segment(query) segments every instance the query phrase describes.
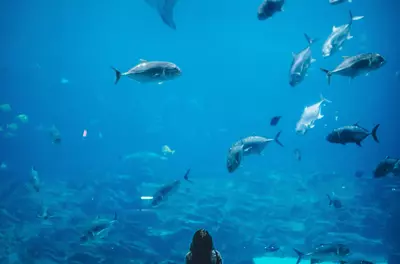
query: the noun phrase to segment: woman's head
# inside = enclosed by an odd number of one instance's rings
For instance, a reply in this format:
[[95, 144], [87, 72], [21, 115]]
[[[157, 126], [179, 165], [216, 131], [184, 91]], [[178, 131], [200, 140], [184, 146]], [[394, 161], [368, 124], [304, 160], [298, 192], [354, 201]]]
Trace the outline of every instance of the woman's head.
[[212, 249], [213, 251], [213, 241], [211, 235], [205, 229], [201, 229], [197, 231], [196, 231], [193, 237], [192, 242], [190, 248], [191, 251], [197, 251], [210, 252]]

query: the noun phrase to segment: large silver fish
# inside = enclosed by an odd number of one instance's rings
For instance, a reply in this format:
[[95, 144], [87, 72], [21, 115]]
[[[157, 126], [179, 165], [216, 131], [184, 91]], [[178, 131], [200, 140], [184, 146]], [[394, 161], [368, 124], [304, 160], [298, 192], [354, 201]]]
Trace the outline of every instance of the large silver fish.
[[344, 60], [342, 63], [337, 66], [334, 70], [330, 71], [326, 69], [322, 68], [321, 69], [326, 75], [328, 80], [328, 84], [330, 84], [330, 80], [332, 75], [339, 75], [349, 77], [353, 79], [354, 78], [362, 74], [366, 74], [367, 75], [371, 72], [378, 69], [384, 65], [387, 61], [380, 54], [374, 53], [366, 53], [353, 56], [349, 57], [347, 56], [343, 56]]
[[171, 28], [175, 30], [176, 30], [176, 25], [174, 21], [174, 8], [178, 0], [145, 0], [150, 6], [157, 10], [157, 11], [164, 23], [165, 24]]
[[272, 142], [272, 141], [283, 147], [283, 145], [279, 140], [279, 136], [280, 138], [281, 131], [276, 134], [275, 138], [268, 138], [260, 136], [253, 136], [247, 137], [236, 142], [233, 146], [242, 146], [243, 150], [243, 155], [246, 156], [254, 154], [257, 155], [261, 155], [268, 143]]
[[156, 83], [161, 84], [166, 81], [172, 80], [180, 76], [181, 76], [181, 71], [179, 67], [175, 64], [170, 62], [160, 61], [148, 61], [141, 59], [139, 64], [138, 64], [125, 73], [120, 72], [119, 70], [113, 67], [112, 68], [115, 72], [116, 76], [115, 83], [116, 85], [122, 76], [126, 76], [140, 83]]
[[353, 17], [351, 11], [349, 11], [350, 19], [349, 23], [338, 27], [333, 26], [332, 31], [332, 32], [324, 43], [323, 45], [322, 52], [323, 57], [327, 57], [332, 55], [339, 50], [342, 50], [344, 42], [353, 38], [350, 33], [352, 24], [353, 21], [360, 20], [364, 17], [363, 16], [359, 16]]
[[321, 97], [320, 101], [310, 106], [306, 106], [304, 109], [300, 119], [297, 123], [296, 125], [296, 129], [295, 129], [297, 134], [304, 135], [309, 129], [314, 128], [314, 124], [316, 120], [322, 119], [324, 116], [321, 112], [322, 104], [325, 102], [331, 103], [331, 101], [324, 98], [322, 94], [320, 97]]
[[311, 251], [306, 253], [300, 252], [299, 250], [295, 249], [294, 250], [298, 255], [298, 259], [296, 263], [297, 264], [298, 264], [304, 259], [310, 259], [310, 264], [314, 264], [319, 263], [326, 261], [343, 261], [350, 253], [350, 249], [346, 246], [342, 244], [339, 244], [333, 243], [331, 244], [321, 244]]
[[306, 34], [304, 34], [306, 39], [307, 39], [308, 44], [307, 48], [303, 49], [300, 53], [297, 54], [293, 53], [293, 58], [292, 63], [290, 69], [289, 80], [289, 84], [293, 87], [294, 87], [304, 80], [305, 76], [307, 75], [307, 71], [310, 66], [314, 61], [315, 63], [315, 59], [312, 58], [311, 46], [314, 42], [315, 44], [316, 39], [312, 39]]

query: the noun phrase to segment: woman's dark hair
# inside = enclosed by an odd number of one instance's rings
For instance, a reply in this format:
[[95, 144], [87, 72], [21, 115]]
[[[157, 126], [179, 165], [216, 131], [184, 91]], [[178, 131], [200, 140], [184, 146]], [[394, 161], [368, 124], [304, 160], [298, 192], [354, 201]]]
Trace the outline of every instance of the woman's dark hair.
[[193, 237], [190, 247], [190, 251], [192, 255], [192, 262], [190, 263], [197, 264], [211, 264], [212, 262], [211, 256], [212, 252], [213, 248], [214, 250], [213, 241], [211, 235], [205, 229], [201, 229], [197, 231], [196, 231]]

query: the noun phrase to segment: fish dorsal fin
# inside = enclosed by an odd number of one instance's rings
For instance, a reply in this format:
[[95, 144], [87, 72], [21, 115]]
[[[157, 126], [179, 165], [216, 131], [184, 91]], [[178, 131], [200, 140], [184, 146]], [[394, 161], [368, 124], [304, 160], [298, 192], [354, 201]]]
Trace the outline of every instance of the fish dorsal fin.
[[139, 60], [141, 63], [148, 62], [147, 60], [143, 59], [139, 59]]
[[351, 56], [342, 56], [343, 59], [347, 59]]
[[386, 156], [385, 159], [390, 159], [390, 156]]
[[292, 53], [292, 57], [295, 58], [296, 56], [296, 55], [293, 51]]
[[333, 33], [334, 32], [337, 32], [338, 28], [337, 29], [334, 25], [332, 28]]

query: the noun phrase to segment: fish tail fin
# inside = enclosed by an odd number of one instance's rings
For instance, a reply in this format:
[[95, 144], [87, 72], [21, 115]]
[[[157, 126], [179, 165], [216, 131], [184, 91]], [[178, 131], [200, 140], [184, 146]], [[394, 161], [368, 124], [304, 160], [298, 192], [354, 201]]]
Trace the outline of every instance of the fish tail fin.
[[329, 103], [331, 103], [333, 102], [329, 100], [324, 97], [322, 93], [320, 95], [321, 101]]
[[118, 216], [116, 212], [114, 212], [114, 216], [113, 220], [116, 220], [114, 221], [118, 220]]
[[378, 143], [379, 143], [379, 140], [377, 136], [377, 131], [380, 125], [381, 124], [377, 124], [373, 129], [371, 133], [372, 136], [374, 140]]
[[297, 253], [298, 257], [296, 264], [299, 264], [304, 256], [305, 254], [298, 250], [294, 248], [292, 249]]
[[115, 71], [116, 77], [114, 84], [117, 84], [120, 79], [122, 74], [121, 73], [119, 70], [114, 67], [110, 67]]
[[331, 80], [332, 72], [326, 69], [322, 68], [319, 69], [324, 72], [326, 74], [328, 82], [328, 85], [330, 85]]
[[192, 183], [193, 182], [189, 179], [189, 175], [191, 170], [190, 167], [186, 172], [184, 176], [184, 180], [185, 180]]
[[176, 30], [176, 25], [174, 19], [174, 8], [177, 2], [177, 0], [166, 0], [163, 7], [159, 9], [159, 14], [164, 23], [165, 24], [171, 28], [171, 29]]
[[315, 38], [311, 38], [308, 34], [304, 33], [304, 35], [309, 45], [310, 46], [316, 42], [317, 41], [319, 40]]
[[362, 19], [365, 17], [363, 16], [353, 16], [352, 12], [351, 11], [350, 9], [349, 11], [350, 19], [350, 23], [348, 24], [352, 24], [353, 21], [357, 21]]
[[276, 135], [274, 139], [275, 142], [282, 147], [284, 147], [284, 145], [279, 141], [279, 137], [280, 137], [282, 131], [279, 131]]

